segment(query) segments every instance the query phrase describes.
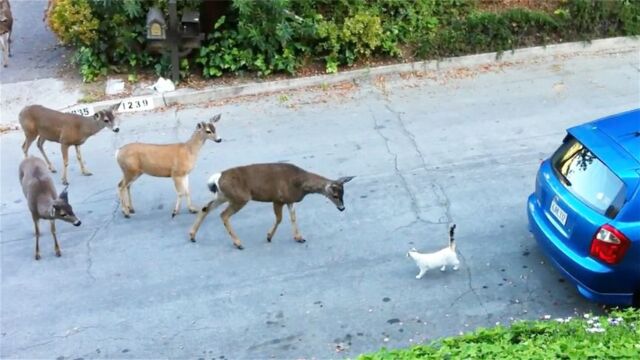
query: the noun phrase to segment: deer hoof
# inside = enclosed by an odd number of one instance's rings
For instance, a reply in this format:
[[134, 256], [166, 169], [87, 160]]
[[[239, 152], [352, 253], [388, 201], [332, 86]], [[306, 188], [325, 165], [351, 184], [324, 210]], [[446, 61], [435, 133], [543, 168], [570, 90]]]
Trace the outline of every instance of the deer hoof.
[[244, 249], [243, 245], [239, 244], [234, 244], [234, 245], [238, 250], [242, 250]]
[[272, 238], [271, 236], [267, 235], [267, 242], [271, 242]]
[[194, 208], [189, 208], [189, 212], [192, 214], [194, 214], [198, 212], [198, 209]]
[[122, 214], [125, 216], [123, 217], [129, 219], [130, 217], [130, 215], [126, 213]]
[[62, 182], [63, 185], [69, 185], [69, 182], [65, 179], [63, 179]]
[[41, 258], [40, 254], [38, 252], [35, 256], [35, 260], [40, 260]]
[[172, 219], [177, 215], [177, 211], [176, 213], [175, 211], [171, 213], [173, 214], [171, 215]]
[[88, 172], [83, 172], [82, 175], [86, 176], [90, 176], [94, 175], [92, 173], [87, 171]]
[[57, 257], [61, 257], [61, 252], [60, 251], [56, 251], [56, 255]]
[[300, 243], [304, 243], [307, 241], [303, 238], [299, 238], [301, 239], [293, 239], [297, 242]]
[[129, 208], [129, 212], [132, 214], [136, 213], [134, 212], [136, 211], [132, 208]]

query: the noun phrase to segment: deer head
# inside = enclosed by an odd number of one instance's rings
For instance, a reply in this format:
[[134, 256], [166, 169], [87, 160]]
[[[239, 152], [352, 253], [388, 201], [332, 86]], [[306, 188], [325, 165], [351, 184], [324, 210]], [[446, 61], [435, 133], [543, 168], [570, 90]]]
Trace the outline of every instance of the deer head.
[[203, 132], [205, 139], [211, 140], [217, 143], [219, 143], [223, 140], [217, 136], [216, 129], [214, 123], [218, 122], [221, 118], [221, 114], [217, 114], [208, 121], [204, 122], [198, 123], [196, 128]]
[[67, 222], [71, 223], [75, 226], [80, 226], [81, 222], [75, 215], [71, 206], [68, 201], [68, 197], [67, 186], [65, 188], [54, 202], [52, 208], [52, 218], [61, 220]]
[[331, 201], [334, 203], [339, 211], [344, 211], [345, 207], [343, 203], [343, 197], [344, 193], [343, 184], [351, 180], [355, 177], [353, 175], [348, 177], [342, 177], [337, 180], [329, 182], [325, 187], [323, 194]]
[[103, 122], [105, 126], [112, 130], [114, 132], [119, 132], [119, 121], [114, 113], [119, 107], [121, 103], [118, 103], [104, 110], [102, 110], [93, 115], [96, 121]]

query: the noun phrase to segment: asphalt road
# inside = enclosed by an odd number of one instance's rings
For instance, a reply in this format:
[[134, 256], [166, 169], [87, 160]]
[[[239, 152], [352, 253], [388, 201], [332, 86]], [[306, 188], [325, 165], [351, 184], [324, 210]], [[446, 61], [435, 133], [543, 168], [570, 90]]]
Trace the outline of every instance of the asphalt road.
[[[638, 106], [640, 96], [637, 52], [602, 54], [581, 57], [566, 56], [516, 64], [424, 74], [246, 99], [192, 108], [123, 115], [120, 134], [104, 131], [85, 143], [83, 154], [92, 177], [81, 177], [75, 156], [71, 154], [69, 198], [83, 223], [79, 228], [59, 222], [58, 230], [63, 256], [56, 259], [47, 224], [42, 222], [41, 261], [33, 261], [34, 241], [33, 226], [16, 177], [23, 134], [16, 132], [2, 135], [1, 233], [1, 358], [308, 358], [351, 357], [383, 347], [399, 347], [517, 319], [566, 316], [601, 309], [581, 298], [545, 260], [527, 230], [525, 206], [538, 164], [562, 141], [565, 127]], [[298, 221], [307, 243], [294, 243], [286, 215], [272, 243], [266, 243], [266, 233], [275, 218], [269, 204], [251, 203], [231, 219], [246, 248], [236, 251], [216, 214], [206, 220], [195, 244], [188, 241], [188, 231], [195, 217], [184, 211], [172, 220], [170, 214], [175, 198], [171, 179], [141, 177], [131, 188], [137, 212], [130, 220], [122, 217], [116, 199], [116, 185], [121, 175], [112, 155], [117, 147], [133, 141], [162, 143], [186, 139], [198, 121], [222, 112], [218, 127], [223, 143], [206, 143], [191, 178], [192, 197], [198, 205], [209, 200], [206, 177], [227, 167], [257, 162], [288, 161], [328, 177], [357, 176], [345, 186], [345, 211], [341, 213], [321, 196], [309, 196], [298, 207]], [[462, 263], [460, 271], [432, 272], [417, 281], [417, 267], [404, 255], [411, 246], [428, 252], [446, 246], [449, 223], [457, 223], [457, 244]], [[58, 145], [44, 145], [58, 169], [62, 163]], [[55, 176], [56, 186], [61, 189], [59, 174]]]
[[58, 45], [56, 38], [42, 20], [47, 3], [47, 0], [10, 0], [14, 21], [12, 37], [12, 56], [9, 60], [9, 64], [7, 68], [0, 67], [0, 84], [13, 83], [38, 79], [58, 77], [61, 71], [68, 62], [70, 51]]

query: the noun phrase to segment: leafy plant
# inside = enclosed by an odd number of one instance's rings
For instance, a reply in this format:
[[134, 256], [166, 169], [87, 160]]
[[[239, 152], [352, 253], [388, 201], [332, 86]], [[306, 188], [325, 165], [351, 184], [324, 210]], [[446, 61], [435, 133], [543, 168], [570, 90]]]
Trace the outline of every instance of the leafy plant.
[[640, 311], [632, 309], [625, 310], [614, 310], [605, 317], [594, 317], [588, 314], [583, 318], [573, 319], [569, 318], [544, 321], [525, 321], [517, 322], [508, 327], [481, 328], [471, 333], [405, 349], [393, 350], [382, 349], [376, 353], [361, 355], [359, 360], [398, 359], [565, 359], [635, 359], [640, 351]]
[[79, 48], [74, 57], [74, 63], [78, 66], [84, 82], [93, 82], [98, 78], [107, 74], [107, 63], [105, 57], [102, 55], [95, 53], [91, 48], [83, 46], [84, 47]]
[[89, 46], [97, 40], [98, 34], [99, 21], [93, 15], [89, 0], [56, 0], [55, 4], [49, 13], [48, 22], [50, 27], [62, 43], [75, 46]]

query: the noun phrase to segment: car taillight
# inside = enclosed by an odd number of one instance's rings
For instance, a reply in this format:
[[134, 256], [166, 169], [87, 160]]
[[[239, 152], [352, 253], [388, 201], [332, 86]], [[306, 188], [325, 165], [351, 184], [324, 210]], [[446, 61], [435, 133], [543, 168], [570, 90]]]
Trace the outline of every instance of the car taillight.
[[621, 261], [630, 245], [630, 242], [627, 237], [611, 225], [606, 224], [598, 229], [592, 240], [590, 251], [590, 255], [608, 264], [615, 264]]

